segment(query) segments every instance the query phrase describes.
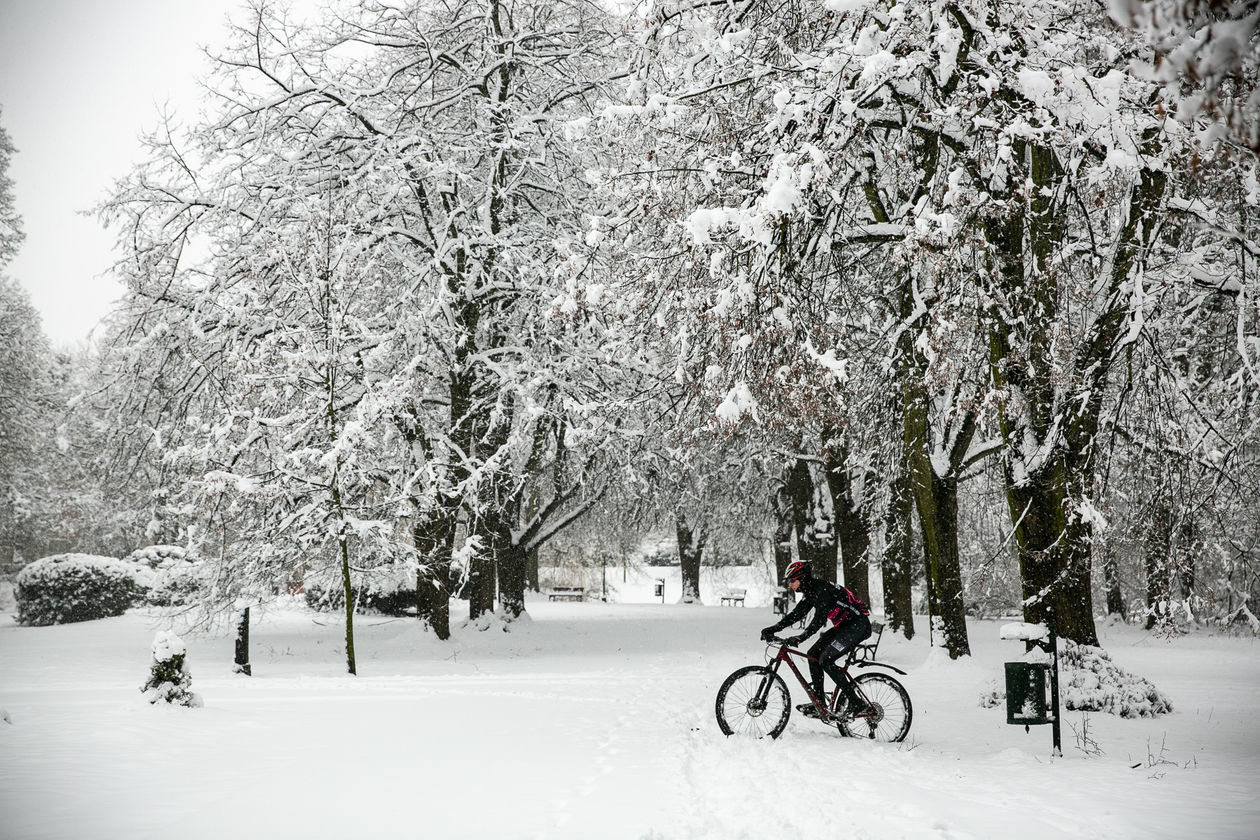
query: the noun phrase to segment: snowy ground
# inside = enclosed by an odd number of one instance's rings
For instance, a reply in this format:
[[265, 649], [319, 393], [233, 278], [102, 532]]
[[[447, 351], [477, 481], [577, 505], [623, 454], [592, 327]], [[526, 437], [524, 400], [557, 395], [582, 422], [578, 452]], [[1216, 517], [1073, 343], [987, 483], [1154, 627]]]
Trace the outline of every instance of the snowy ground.
[[[1050, 729], [1007, 726], [1003, 709], [982, 709], [980, 692], [1023, 647], [998, 638], [999, 622], [972, 623], [973, 662], [952, 663], [931, 652], [925, 639], [884, 638], [880, 657], [905, 668], [916, 713], [908, 742], [891, 746], [847, 739], [795, 713], [782, 739], [762, 742], [723, 738], [712, 717], [715, 689], [731, 670], [764, 657], [755, 634], [773, 619], [768, 607], [687, 607], [669, 603], [553, 603], [534, 598], [526, 621], [507, 633], [463, 627], [442, 644], [407, 620], [361, 617], [358, 625], [359, 677], [343, 674], [342, 630], [335, 619], [294, 607], [271, 612], [253, 628], [253, 678], [231, 675], [232, 639], [186, 635], [194, 688], [205, 708], [151, 707], [139, 697], [159, 619], [143, 611], [104, 621], [45, 628], [19, 628], [7, 614], [0, 622], [0, 747], [0, 836], [5, 840], [147, 838], [631, 838], [635, 840], [767, 838], [1254, 838], [1260, 835], [1260, 652], [1255, 639], [1197, 635], [1166, 642], [1127, 627], [1103, 627], [1104, 643], [1118, 665], [1148, 678], [1175, 703], [1175, 713], [1153, 720], [1124, 720], [1101, 714], [1067, 716], [1063, 758], [1050, 758]], [[650, 597], [650, 577], [642, 589], [623, 584], [621, 598]]]

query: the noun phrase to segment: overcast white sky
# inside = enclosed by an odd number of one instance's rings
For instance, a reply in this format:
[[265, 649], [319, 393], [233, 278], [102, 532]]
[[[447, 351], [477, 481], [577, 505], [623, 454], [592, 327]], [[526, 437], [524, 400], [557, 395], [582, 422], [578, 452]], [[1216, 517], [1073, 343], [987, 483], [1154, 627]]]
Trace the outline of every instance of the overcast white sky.
[[238, 14], [243, 0], [0, 0], [0, 119], [18, 151], [9, 167], [19, 213], [23, 216], [26, 239], [20, 253], [4, 272], [24, 284], [43, 316], [45, 333], [57, 344], [71, 345], [83, 340], [122, 290], [106, 273], [113, 259], [112, 239], [94, 218], [79, 215], [96, 204], [140, 156], [139, 134], [156, 125], [158, 109], [166, 102], [190, 116], [196, 111], [197, 83], [206, 65], [200, 47], [223, 42], [229, 10]]

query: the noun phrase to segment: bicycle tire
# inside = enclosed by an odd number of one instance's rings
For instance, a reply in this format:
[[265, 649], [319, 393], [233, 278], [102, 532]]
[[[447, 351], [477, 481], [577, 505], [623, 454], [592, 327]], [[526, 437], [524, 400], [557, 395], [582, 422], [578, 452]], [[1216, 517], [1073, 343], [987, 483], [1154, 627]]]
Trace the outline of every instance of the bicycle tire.
[[791, 711], [790, 694], [781, 676], [765, 666], [746, 666], [735, 671], [723, 682], [716, 697], [715, 712], [719, 728], [727, 736], [734, 735], [777, 738], [785, 730]]
[[876, 714], [840, 721], [837, 727], [846, 736], [893, 743], [903, 741], [909, 731], [913, 716], [913, 709], [908, 693], [902, 684], [891, 676], [881, 673], [868, 673], [857, 677], [855, 681], [860, 691], [876, 708]]

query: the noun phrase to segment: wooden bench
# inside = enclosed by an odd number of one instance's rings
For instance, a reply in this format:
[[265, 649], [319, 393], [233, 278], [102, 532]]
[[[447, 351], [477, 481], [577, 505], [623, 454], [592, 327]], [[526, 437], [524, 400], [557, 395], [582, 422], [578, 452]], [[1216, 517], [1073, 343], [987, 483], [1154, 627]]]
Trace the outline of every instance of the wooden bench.
[[870, 637], [855, 648], [855, 657], [859, 660], [874, 660], [876, 656], [877, 651], [884, 627], [884, 623], [873, 620], [871, 621], [872, 633]]
[[551, 588], [548, 592], [548, 597], [550, 601], [585, 601], [585, 591], [584, 587], [575, 587], [557, 586]]
[[720, 604], [724, 606], [727, 605], [744, 607], [746, 593], [746, 589], [733, 589], [728, 591], [720, 596]]

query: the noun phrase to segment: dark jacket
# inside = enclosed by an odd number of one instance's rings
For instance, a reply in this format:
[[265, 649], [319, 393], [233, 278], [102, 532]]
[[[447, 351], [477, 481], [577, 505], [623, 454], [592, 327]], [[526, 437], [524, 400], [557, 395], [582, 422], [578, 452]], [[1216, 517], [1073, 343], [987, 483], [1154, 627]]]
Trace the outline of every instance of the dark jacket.
[[815, 610], [812, 619], [799, 635], [803, 638], [811, 636], [828, 620], [837, 626], [857, 616], [869, 616], [869, 607], [848, 589], [824, 580], [810, 578], [802, 581], [799, 591], [803, 596], [800, 602], [776, 624], [771, 629], [775, 632], [802, 620], [810, 609]]

